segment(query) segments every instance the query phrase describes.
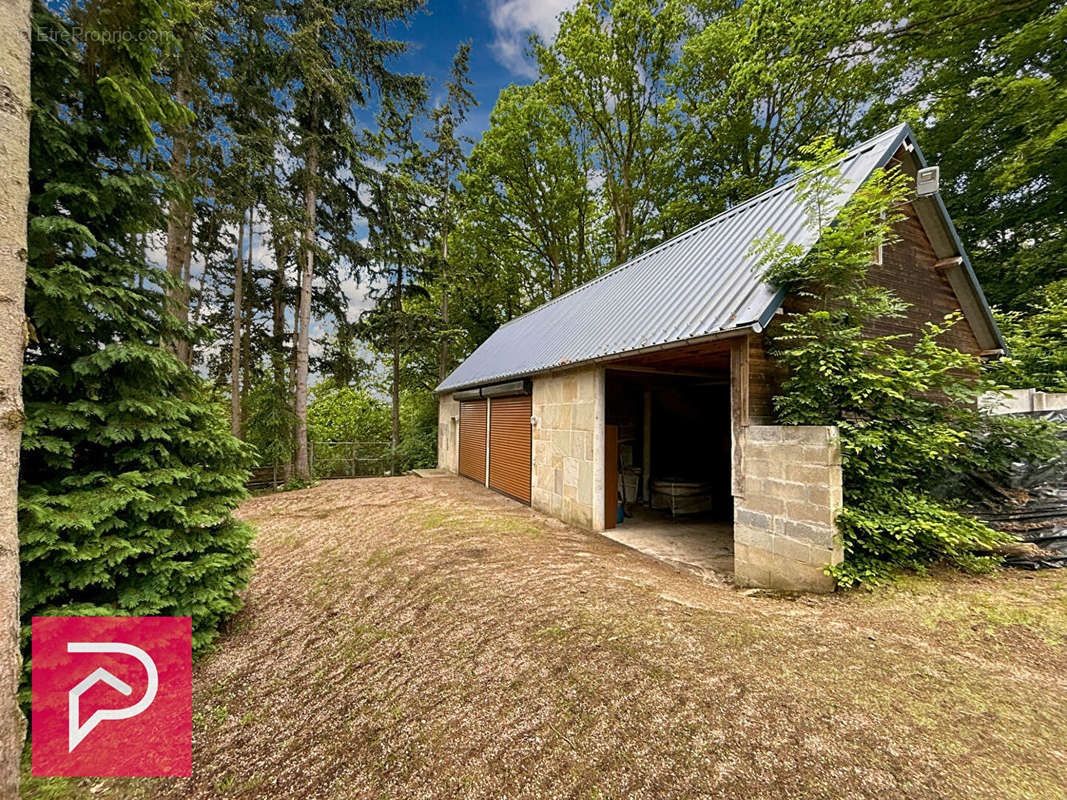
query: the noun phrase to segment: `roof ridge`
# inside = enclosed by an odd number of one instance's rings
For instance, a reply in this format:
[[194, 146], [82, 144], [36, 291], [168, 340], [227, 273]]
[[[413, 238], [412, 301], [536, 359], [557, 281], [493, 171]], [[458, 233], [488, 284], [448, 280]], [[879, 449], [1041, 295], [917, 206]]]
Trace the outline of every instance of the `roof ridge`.
[[[533, 308], [528, 311], [501, 324], [498, 329], [509, 325], [602, 281], [610, 276], [638, 263], [667, 247], [672, 246], [716, 223], [729, 219], [751, 206], [777, 195], [794, 185], [804, 176], [817, 170], [807, 170], [750, 197], [740, 203], [717, 214], [656, 245], [623, 263]], [[899, 133], [902, 129], [907, 127], [906, 123], [899, 124], [855, 145], [831, 165], [836, 165], [867, 152], [880, 140]]]

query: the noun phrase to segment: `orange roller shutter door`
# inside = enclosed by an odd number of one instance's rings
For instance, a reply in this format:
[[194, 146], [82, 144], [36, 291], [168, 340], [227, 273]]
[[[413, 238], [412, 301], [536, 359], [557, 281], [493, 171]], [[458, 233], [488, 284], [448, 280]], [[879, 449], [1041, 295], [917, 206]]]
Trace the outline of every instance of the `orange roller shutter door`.
[[531, 495], [531, 462], [532, 450], [531, 427], [532, 401], [530, 395], [492, 398], [489, 416], [490, 436], [489, 459], [489, 487], [529, 504]]
[[459, 473], [484, 485], [485, 481], [486, 453], [487, 400], [461, 401], [460, 413]]

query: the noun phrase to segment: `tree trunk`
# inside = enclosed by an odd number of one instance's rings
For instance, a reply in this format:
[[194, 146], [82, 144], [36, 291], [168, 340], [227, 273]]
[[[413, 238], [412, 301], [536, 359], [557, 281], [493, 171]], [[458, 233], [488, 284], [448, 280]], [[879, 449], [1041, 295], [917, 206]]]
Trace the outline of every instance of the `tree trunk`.
[[299, 298], [301, 293], [303, 270], [302, 268], [296, 273], [296, 292], [298, 307], [294, 316], [294, 327], [292, 335], [292, 344], [288, 356], [289, 385], [291, 398], [291, 410], [294, 415], [294, 427], [295, 423], [297, 364], [297, 346], [300, 336]]
[[[312, 284], [313, 279], [317, 200], [315, 185], [318, 167], [318, 142], [313, 138], [308, 154], [306, 166], [304, 250], [297, 316], [299, 321], [296, 352], [295, 405], [296, 430], [295, 457], [295, 470], [298, 478], [305, 481], [310, 480], [311, 474], [308, 450], [307, 423], [308, 367], [309, 334]], [[312, 108], [312, 138], [316, 135], [316, 109]]]
[[[185, 292], [182, 307], [185, 313], [184, 321], [188, 322], [192, 314], [191, 266], [194, 242], [193, 241], [193, 225], [190, 224], [188, 231], [187, 245], [185, 249], [185, 262], [183, 267], [182, 282]], [[177, 353], [178, 358], [191, 367], [193, 354], [190, 342], [183, 341], [184, 351]]]
[[[170, 164], [171, 177], [181, 195], [169, 203], [166, 254], [166, 271], [172, 282], [166, 289], [166, 296], [170, 313], [183, 325], [188, 323], [190, 294], [187, 268], [191, 255], [193, 215], [189, 199], [185, 194], [187, 189], [188, 167], [191, 133], [187, 124], [183, 123], [172, 130], [172, 152]], [[187, 107], [191, 90], [191, 82], [186, 56], [182, 54], [174, 78], [175, 99], [182, 107]], [[187, 365], [191, 363], [191, 346], [187, 339], [179, 337], [170, 343], [170, 348], [180, 360]]]
[[285, 268], [287, 257], [287, 250], [282, 237], [277, 234], [275, 228], [274, 239], [274, 245], [276, 265], [271, 288], [272, 318], [271, 341], [271, 360], [274, 380], [278, 388], [284, 383], [284, 376], [285, 302], [285, 285], [286, 281]]
[[[442, 258], [441, 275], [441, 318], [443, 327], [447, 329], [449, 320], [448, 295], [448, 280], [449, 276], [448, 263], [448, 209], [449, 193], [447, 185], [443, 194], [442, 215], [441, 258]], [[448, 373], [448, 343], [446, 334], [441, 337], [439, 356], [439, 382], [443, 382]]]
[[25, 722], [16, 699], [21, 671], [19, 598], [20, 580], [17, 498], [20, 446], [24, 417], [21, 387], [21, 374], [27, 334], [24, 306], [26, 280], [30, 85], [30, 0], [8, 0], [0, 5], [0, 30], [4, 30], [5, 46], [0, 49], [0, 183], [4, 188], [0, 195], [0, 624], [3, 632], [0, 641], [0, 797], [19, 797], [20, 758], [25, 737]]
[[253, 316], [252, 303], [253, 298], [251, 289], [255, 287], [255, 280], [253, 267], [254, 227], [254, 206], [249, 210], [248, 247], [247, 263], [245, 274], [248, 280], [249, 290], [243, 292], [243, 298], [242, 309], [244, 322], [242, 330], [242, 376], [241, 393], [242, 431], [245, 426], [245, 417], [248, 407], [248, 394], [251, 384], [251, 333]]
[[[291, 417], [291, 426], [290, 433], [293, 450], [290, 463], [286, 465], [285, 475], [287, 484], [295, 473], [297, 432], [296, 407], [297, 346], [300, 328], [299, 309], [297, 308], [294, 314], [293, 330], [291, 336], [291, 345], [286, 355], [288, 375], [288, 398]], [[297, 302], [299, 305], [300, 287], [303, 271], [301, 267], [296, 274], [296, 292]], [[300, 259], [298, 251], [297, 257], [299, 265]]]
[[394, 290], [393, 347], [392, 362], [391, 400], [392, 404], [392, 458], [391, 471], [395, 476], [397, 469], [397, 452], [400, 441], [400, 343], [399, 328], [401, 323], [403, 310], [402, 301], [402, 294], [404, 274], [402, 256], [398, 252], [397, 257], [396, 284]]
[[233, 326], [231, 346], [231, 434], [239, 438], [241, 431], [240, 363], [241, 359], [241, 320], [243, 301], [244, 216], [242, 212], [238, 230], [238, 239], [234, 271], [233, 308]]
[[[272, 322], [270, 363], [273, 381], [273, 391], [278, 393], [280, 402], [292, 403], [286, 387], [285, 322], [286, 304], [285, 300], [286, 278], [287, 244], [283, 237], [277, 233], [278, 229], [276, 223], [272, 222], [272, 234], [276, 265], [271, 287]], [[287, 483], [291, 476], [291, 460], [281, 465], [283, 483]]]

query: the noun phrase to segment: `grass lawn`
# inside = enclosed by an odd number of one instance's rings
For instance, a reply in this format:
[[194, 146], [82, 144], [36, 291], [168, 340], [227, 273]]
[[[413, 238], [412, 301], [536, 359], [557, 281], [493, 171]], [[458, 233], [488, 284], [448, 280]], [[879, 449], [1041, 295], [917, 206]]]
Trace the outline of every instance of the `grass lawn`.
[[793, 599], [745, 593], [673, 569], [598, 536], [559, 523], [460, 478], [333, 481], [309, 490], [251, 499], [240, 516], [258, 525], [260, 560], [243, 609], [194, 672], [194, 776], [190, 779], [26, 780], [26, 798], [337, 798], [361, 797], [877, 798], [1065, 798], [1067, 792], [1067, 574], [1006, 571], [978, 578], [951, 573], [911, 579], [885, 590]]

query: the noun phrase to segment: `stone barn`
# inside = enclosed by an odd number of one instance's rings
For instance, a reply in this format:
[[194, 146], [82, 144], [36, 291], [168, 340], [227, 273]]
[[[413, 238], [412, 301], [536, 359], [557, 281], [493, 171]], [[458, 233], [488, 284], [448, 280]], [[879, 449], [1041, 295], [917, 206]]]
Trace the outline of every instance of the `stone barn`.
[[[732, 573], [738, 585], [820, 591], [834, 588], [824, 569], [843, 558], [834, 520], [841, 505], [841, 464], [836, 428], [775, 426], [772, 413], [777, 371], [765, 351], [764, 334], [790, 307], [790, 299], [755, 272], [752, 243], [774, 230], [788, 243], [812, 245], [794, 179], [756, 196], [500, 327], [439, 385], [439, 465], [573, 525], [653, 547], [668, 558], [679, 541], [705, 549], [714, 565]], [[959, 237], [935, 188], [915, 195], [900, 230], [901, 241], [872, 255], [871, 278], [890, 287], [911, 306], [906, 319], [886, 321], [887, 331], [909, 332], [959, 310], [966, 320], [949, 332], [952, 346], [983, 357], [1001, 352], [1004, 345]], [[878, 168], [897, 163], [914, 177], [927, 166], [910, 129], [902, 124], [858, 146], [841, 160], [842, 204]]]

